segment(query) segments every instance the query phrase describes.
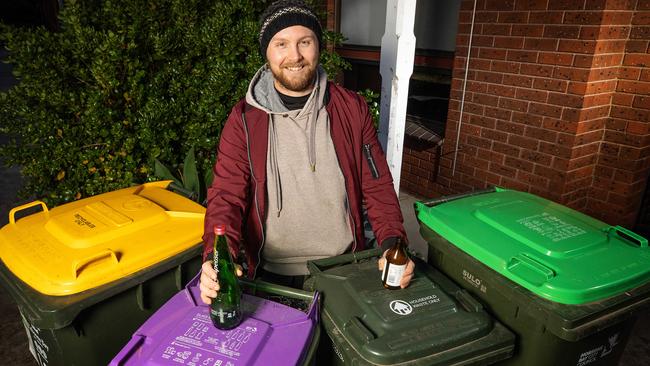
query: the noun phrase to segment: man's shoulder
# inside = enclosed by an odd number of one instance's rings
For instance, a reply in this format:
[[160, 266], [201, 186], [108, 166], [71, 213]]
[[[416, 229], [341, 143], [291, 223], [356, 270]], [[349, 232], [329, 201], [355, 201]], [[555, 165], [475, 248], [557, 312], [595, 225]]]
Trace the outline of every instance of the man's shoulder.
[[330, 97], [337, 97], [347, 99], [357, 99], [358, 94], [355, 92], [342, 86], [330, 81], [329, 83], [328, 81], [328, 88], [330, 93]]

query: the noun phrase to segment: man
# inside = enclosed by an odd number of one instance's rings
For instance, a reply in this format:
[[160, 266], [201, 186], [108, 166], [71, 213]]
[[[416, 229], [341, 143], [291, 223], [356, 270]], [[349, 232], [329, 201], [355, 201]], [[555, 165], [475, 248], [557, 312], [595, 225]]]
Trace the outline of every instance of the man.
[[[268, 61], [252, 79], [245, 99], [236, 104], [222, 130], [214, 172], [214, 182], [209, 190], [204, 235], [205, 248], [200, 285], [202, 301], [209, 304], [219, 288], [210, 259], [214, 237], [211, 230], [216, 223], [227, 225], [226, 233], [232, 254], [244, 251], [248, 276], [299, 287], [307, 272], [306, 261], [364, 249], [362, 205], [364, 200], [375, 235], [384, 250], [390, 248], [398, 237], [406, 238], [400, 209], [383, 151], [380, 146], [364, 99], [355, 93], [327, 81], [327, 75], [318, 62], [322, 44], [322, 30], [316, 15], [301, 1], [281, 0], [270, 5], [262, 15], [259, 39], [261, 51]], [[407, 286], [412, 276], [414, 264], [410, 262], [401, 281], [401, 287]]]

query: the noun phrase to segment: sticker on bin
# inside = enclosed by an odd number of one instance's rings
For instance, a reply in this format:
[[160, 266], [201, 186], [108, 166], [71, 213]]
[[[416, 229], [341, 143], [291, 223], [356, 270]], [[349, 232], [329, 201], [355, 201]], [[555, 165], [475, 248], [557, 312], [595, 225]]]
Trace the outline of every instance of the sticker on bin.
[[[242, 310], [245, 318], [238, 327], [230, 330], [220, 330], [213, 325], [209, 315], [209, 307], [201, 302], [197, 276], [185, 289], [175, 295], [137, 330], [131, 339], [112, 360], [110, 366], [146, 366], [183, 365], [191, 366], [296, 365], [303, 361], [314, 340], [314, 330], [317, 324], [318, 294], [307, 293], [311, 301], [307, 312], [263, 298], [246, 294], [242, 295]], [[299, 290], [293, 292], [306, 292]]]

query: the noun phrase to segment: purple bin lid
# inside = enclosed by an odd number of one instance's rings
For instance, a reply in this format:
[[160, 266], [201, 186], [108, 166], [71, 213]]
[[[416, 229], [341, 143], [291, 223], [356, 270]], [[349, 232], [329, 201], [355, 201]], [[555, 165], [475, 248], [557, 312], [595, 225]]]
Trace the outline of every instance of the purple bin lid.
[[209, 316], [209, 307], [200, 301], [197, 276], [181, 291], [175, 295], [143, 324], [134, 334], [131, 339], [111, 362], [109, 366], [128, 366], [143, 365], [152, 366], [175, 365], [199, 366], [284, 365], [295, 365], [302, 361], [303, 354], [309, 348], [317, 318], [317, 293], [315, 295], [308, 313], [268, 300], [244, 294], [242, 298], [242, 309], [245, 317], [240, 325], [232, 330], [222, 331], [213, 326]]

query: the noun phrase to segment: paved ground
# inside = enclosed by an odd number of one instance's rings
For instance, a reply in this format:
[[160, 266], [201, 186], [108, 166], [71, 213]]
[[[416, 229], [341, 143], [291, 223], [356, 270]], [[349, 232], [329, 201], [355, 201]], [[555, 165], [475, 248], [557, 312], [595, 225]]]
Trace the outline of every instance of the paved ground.
[[[30, 366], [37, 365], [28, 350], [27, 339], [20, 316], [12, 299], [0, 285], [0, 312], [3, 316], [3, 320], [0, 325], [0, 365]], [[650, 366], [650, 313], [645, 313], [639, 320], [633, 331], [632, 337], [628, 344], [620, 364], [622, 366]], [[18, 168], [0, 166], [0, 228], [8, 223], [8, 211], [22, 202], [16, 198], [16, 194], [21, 185], [21, 181]], [[413, 249], [425, 257], [427, 253], [427, 245], [418, 234], [418, 225], [413, 212], [412, 205], [416, 198], [406, 194], [400, 194], [400, 201], [405, 218], [405, 223]], [[10, 71], [8, 65], [0, 64], [0, 90], [5, 90], [11, 86], [14, 81], [10, 76]], [[0, 135], [0, 144], [6, 143], [6, 137]], [[1, 60], [4, 52], [0, 51]]]

